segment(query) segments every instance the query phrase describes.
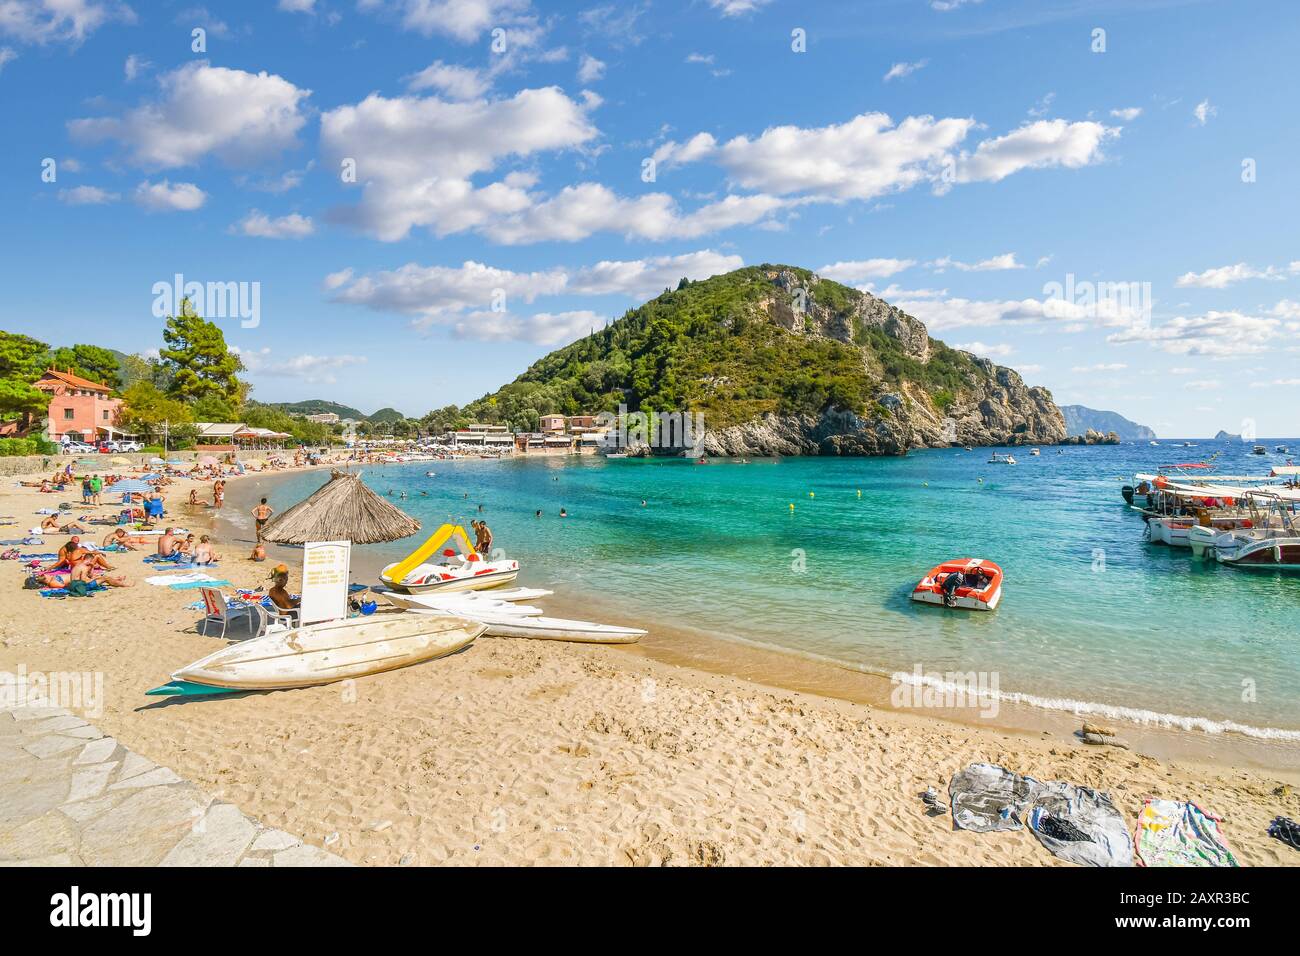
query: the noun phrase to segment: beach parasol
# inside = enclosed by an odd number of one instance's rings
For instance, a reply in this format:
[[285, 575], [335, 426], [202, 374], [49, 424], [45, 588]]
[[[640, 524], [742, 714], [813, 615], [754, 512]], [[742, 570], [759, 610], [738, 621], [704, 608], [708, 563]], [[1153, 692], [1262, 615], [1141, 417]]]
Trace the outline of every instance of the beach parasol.
[[118, 494], [137, 493], [144, 494], [154, 491], [153, 487], [142, 480], [134, 479], [125, 479], [108, 486], [106, 490], [113, 494]]
[[133, 463], [128, 459], [117, 455], [110, 460], [112, 464], [129, 466]]
[[198, 459], [198, 464], [201, 466], [215, 466], [219, 464], [217, 459], [212, 456], [203, 456]]
[[414, 534], [421, 528], [420, 523], [365, 486], [357, 475], [334, 471], [329, 481], [309, 497], [274, 518], [263, 528], [262, 536], [265, 540], [282, 544], [305, 544], [309, 542], [348, 540], [356, 544], [368, 544], [392, 541]]
[[150, 464], [164, 464], [166, 463], [164, 459], [160, 457], [152, 457], [149, 461]]

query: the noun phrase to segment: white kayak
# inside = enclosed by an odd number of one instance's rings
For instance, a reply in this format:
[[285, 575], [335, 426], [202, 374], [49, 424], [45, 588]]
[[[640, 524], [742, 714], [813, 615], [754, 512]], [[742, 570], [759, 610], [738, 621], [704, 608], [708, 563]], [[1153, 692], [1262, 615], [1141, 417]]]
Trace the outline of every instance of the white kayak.
[[446, 594], [404, 594], [392, 591], [379, 592], [391, 605], [405, 610], [423, 613], [463, 613], [468, 617], [471, 610], [507, 614], [539, 616], [544, 613], [542, 609], [534, 606], [479, 596], [482, 592], [457, 592]]
[[470, 595], [487, 599], [511, 602], [533, 600], [548, 597], [555, 593], [551, 590], [537, 588], [518, 587], [514, 588], [496, 588], [483, 591], [469, 592]]
[[534, 617], [467, 610], [465, 615], [486, 625], [485, 635], [489, 636], [560, 640], [578, 642], [619, 644], [633, 643], [646, 634], [646, 630], [574, 620], [545, 617]]
[[445, 656], [466, 646], [486, 630], [482, 624], [462, 617], [404, 614], [382, 614], [319, 623], [273, 633], [226, 647], [173, 673], [173, 680], [229, 689], [266, 690], [310, 686], [379, 673]]

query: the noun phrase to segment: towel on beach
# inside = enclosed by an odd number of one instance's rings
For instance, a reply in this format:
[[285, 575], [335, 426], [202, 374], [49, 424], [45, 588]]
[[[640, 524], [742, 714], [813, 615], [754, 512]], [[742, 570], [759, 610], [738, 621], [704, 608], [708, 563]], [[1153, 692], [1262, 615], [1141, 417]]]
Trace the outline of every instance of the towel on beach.
[[233, 583], [224, 579], [216, 579], [205, 575], [206, 580], [198, 581], [186, 581], [172, 584], [168, 587], [173, 590], [187, 590], [205, 587], [232, 587]]
[[1148, 798], [1139, 816], [1134, 838], [1139, 864], [1150, 866], [1235, 867], [1239, 865], [1233, 854], [1223, 841], [1219, 828], [1220, 819], [1189, 802]]
[[1055, 856], [1080, 865], [1103, 866], [1133, 866], [1132, 845], [1123, 819], [1106, 794], [1062, 781], [1041, 782], [1032, 777], [1014, 773], [996, 765], [975, 763], [954, 775], [948, 788], [955, 827], [979, 832], [1020, 829], [1026, 824], [1044, 847]]
[[173, 573], [152, 576], [145, 579], [146, 583], [156, 586], [162, 586], [171, 587], [178, 584], [207, 584], [216, 580], [206, 573], [195, 571], [183, 573]]
[[1022, 818], [1029, 805], [1033, 787], [1037, 782], [994, 765], [976, 762], [954, 775], [949, 783], [949, 795], [954, 824], [959, 828], [980, 832], [1022, 829]]
[[98, 582], [92, 582], [85, 586], [85, 594], [78, 594], [69, 591], [67, 587], [61, 588], [57, 588], [43, 589], [38, 592], [42, 597], [60, 599], [75, 596], [89, 596], [99, 591], [108, 589], [106, 586]]

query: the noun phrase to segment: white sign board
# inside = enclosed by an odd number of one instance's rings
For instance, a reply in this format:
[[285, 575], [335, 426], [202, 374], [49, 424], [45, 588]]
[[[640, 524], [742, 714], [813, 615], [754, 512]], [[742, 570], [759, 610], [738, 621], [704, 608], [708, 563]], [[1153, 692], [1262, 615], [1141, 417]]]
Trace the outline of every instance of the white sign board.
[[305, 545], [300, 607], [300, 622], [304, 624], [343, 618], [348, 614], [348, 593], [350, 573], [350, 541], [310, 542]]

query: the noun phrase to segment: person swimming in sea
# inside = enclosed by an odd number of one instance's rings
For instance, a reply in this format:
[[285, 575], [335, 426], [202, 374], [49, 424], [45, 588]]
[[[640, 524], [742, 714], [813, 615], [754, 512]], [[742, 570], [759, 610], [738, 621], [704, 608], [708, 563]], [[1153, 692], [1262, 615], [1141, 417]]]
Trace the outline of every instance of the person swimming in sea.
[[535, 517], [538, 518], [542, 517], [542, 513], [543, 514], [541, 509], [537, 509], [535, 513]]
[[561, 506], [561, 508], [558, 516], [563, 518], [568, 516], [567, 510]]

